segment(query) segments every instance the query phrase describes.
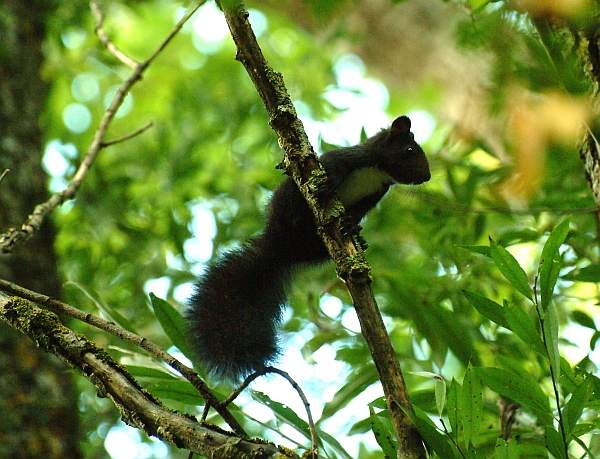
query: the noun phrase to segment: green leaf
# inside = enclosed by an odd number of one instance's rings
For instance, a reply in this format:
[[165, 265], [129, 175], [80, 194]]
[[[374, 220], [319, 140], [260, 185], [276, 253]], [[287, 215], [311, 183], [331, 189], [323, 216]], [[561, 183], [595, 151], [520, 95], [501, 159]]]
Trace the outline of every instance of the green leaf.
[[472, 444], [471, 443], [466, 451], [465, 459], [486, 459], [486, 455], [485, 454], [482, 450], [481, 448], [477, 448]]
[[192, 385], [188, 381], [176, 380], [167, 381], [161, 380], [147, 386], [147, 389], [156, 397], [160, 399], [168, 399], [191, 405], [202, 405], [205, 403], [203, 399]]
[[451, 432], [454, 439], [458, 439], [459, 431], [459, 420], [460, 418], [458, 414], [460, 407], [460, 402], [462, 395], [462, 388], [458, 382], [453, 378], [449, 387], [447, 399], [447, 414], [450, 425]]
[[551, 425], [547, 425], [545, 430], [546, 442], [546, 446], [549, 452], [557, 459], [567, 459], [567, 455], [565, 450], [565, 446], [561, 434], [555, 430]]
[[133, 365], [126, 365], [127, 371], [133, 376], [141, 378], [148, 378], [159, 379], [172, 380], [174, 379], [179, 380], [179, 378], [165, 369]]
[[562, 265], [558, 251], [555, 257], [545, 259], [541, 265], [539, 272], [541, 304], [543, 310], [545, 311], [552, 300], [555, 284], [558, 279]]
[[[485, 213], [479, 213], [475, 218], [473, 225], [473, 240], [478, 240], [483, 234], [485, 230], [487, 221], [487, 217]], [[488, 249], [489, 252], [489, 246]]]
[[561, 377], [560, 381], [562, 389], [568, 391], [566, 392], [572, 393], [584, 382], [585, 378], [585, 374], [578, 368], [575, 372], [567, 360], [561, 357], [560, 359], [561, 367]]
[[600, 339], [600, 332], [596, 330], [590, 339], [590, 348], [593, 352], [595, 349], [597, 341]]
[[495, 446], [494, 455], [494, 459], [520, 459], [520, 455], [517, 442], [514, 438], [508, 442], [502, 439], [498, 439]]
[[558, 321], [556, 311], [556, 309], [551, 305], [548, 309], [545, 317], [543, 321], [543, 330], [548, 354], [549, 362], [553, 370], [554, 378], [559, 378], [560, 372], [560, 359], [558, 343]]
[[540, 290], [542, 309], [545, 311], [550, 303], [552, 298], [553, 291], [561, 269], [561, 260], [559, 252], [559, 248], [564, 242], [569, 232], [570, 218], [567, 218], [557, 226], [551, 234], [546, 242], [542, 251], [539, 270]]
[[459, 452], [447, 436], [440, 432], [429, 418], [426, 413], [416, 406], [413, 406], [414, 412], [405, 411], [415, 425], [427, 447], [432, 451], [436, 453], [440, 458], [449, 459], [453, 458], [457, 459], [462, 457]]
[[533, 293], [528, 281], [526, 274], [513, 255], [504, 248], [496, 243], [493, 239], [490, 238], [490, 253], [493, 260], [496, 265], [505, 278], [513, 285], [517, 291], [533, 302]]
[[562, 414], [565, 432], [569, 439], [580, 417], [587, 402], [592, 395], [593, 389], [593, 381], [590, 379], [586, 379], [573, 393], [563, 409]]
[[[580, 438], [576, 437], [572, 438], [582, 449], [582, 450], [586, 452], [588, 457], [592, 459], [596, 459], [596, 457], [592, 451], [589, 448]], [[584, 429], [582, 429], [581, 435], [583, 435], [583, 433], [586, 433], [590, 432], [591, 430], [587, 430], [591, 426], [589, 426], [589, 424], [585, 426], [584, 427], [583, 425]], [[585, 432], [583, 430], [586, 430], [588, 431]]]
[[[321, 420], [322, 421], [337, 413], [351, 402], [360, 394], [364, 392], [369, 386], [378, 381], [378, 374], [374, 365], [370, 364], [361, 367], [361, 371], [351, 375], [346, 379], [347, 383], [338, 390], [332, 400], [324, 405]], [[383, 408], [387, 407], [384, 400]]]
[[460, 245], [459, 247], [466, 249], [474, 253], [479, 255], [483, 255], [487, 257], [491, 257], [490, 247], [488, 246], [472, 246]]
[[550, 235], [543, 248], [540, 262], [542, 262], [547, 258], [557, 253], [560, 247], [565, 241], [569, 231], [570, 221], [570, 217], [568, 217], [558, 225], [557, 225]]
[[576, 270], [571, 271], [562, 277], [563, 279], [572, 281], [585, 282], [591, 282], [595, 283], [600, 282], [600, 265], [589, 265], [589, 266]]
[[588, 315], [582, 311], [574, 310], [570, 314], [572, 320], [582, 326], [593, 330], [597, 330], [594, 320]]
[[[479, 361], [479, 354], [474, 345], [472, 334], [464, 321], [460, 320], [456, 320], [456, 315], [440, 304], [432, 303], [426, 307], [406, 309], [407, 316], [412, 320], [415, 326], [419, 331], [428, 341], [433, 349], [437, 352], [442, 352], [445, 354], [448, 346], [457, 358], [467, 366], [470, 360], [475, 364]], [[446, 324], [451, 322], [453, 327], [441, 327], [440, 324]]]
[[596, 425], [594, 423], [590, 422], [581, 422], [576, 425], [572, 431], [572, 435], [574, 440], [581, 436], [591, 432], [597, 429]]
[[528, 315], [518, 306], [511, 304], [506, 304], [504, 307], [505, 316], [509, 325], [508, 328], [514, 332], [526, 344], [540, 355], [546, 356], [546, 349], [537, 329], [536, 329], [535, 325]]
[[531, 385], [530, 381], [520, 376], [506, 371], [499, 368], [475, 368], [478, 376], [481, 382], [492, 390], [521, 404], [528, 406], [539, 416], [539, 421], [543, 424], [552, 424], [552, 411], [550, 408], [548, 398], [541, 389], [539, 385]]
[[338, 455], [344, 459], [353, 459], [353, 457], [345, 450], [337, 439], [331, 435], [325, 432], [318, 428], [317, 429], [317, 433], [321, 441], [326, 442]]
[[386, 396], [381, 396], [369, 403], [368, 405], [373, 407], [376, 408], [383, 410], [387, 409], [387, 403], [385, 397]]
[[396, 450], [397, 450], [395, 442], [393, 441], [391, 432], [385, 427], [371, 406], [369, 406], [371, 428], [377, 442], [381, 448], [386, 459], [397, 458]]
[[105, 315], [107, 320], [115, 323], [125, 329], [130, 331], [134, 331], [134, 328], [131, 322], [116, 309], [111, 305], [104, 302], [99, 294], [94, 290], [87, 289], [82, 285], [72, 281], [67, 281], [64, 286], [73, 286], [85, 295], [88, 299], [92, 301], [97, 308]]
[[440, 418], [442, 417], [446, 402], [446, 383], [443, 377], [440, 376], [435, 379], [435, 393], [436, 405]]
[[257, 401], [270, 408], [278, 419], [293, 427], [294, 428], [309, 440], [311, 439], [310, 430], [308, 424], [303, 420], [291, 409], [289, 407], [271, 399], [268, 395], [258, 391], [250, 390], [251, 396]]
[[187, 337], [187, 331], [181, 315], [176, 309], [163, 299], [159, 298], [150, 292], [150, 298], [156, 317], [167, 335], [175, 346], [187, 357], [191, 360], [194, 360], [193, 353], [190, 347]]
[[482, 401], [482, 391], [480, 382], [473, 367], [470, 364], [467, 369], [463, 380], [461, 401], [460, 402], [460, 414], [462, 419], [465, 444], [467, 449], [479, 432], [481, 423], [483, 406]]
[[[308, 440], [311, 440], [309, 425], [299, 417], [293, 410], [279, 402], [273, 400], [267, 395], [259, 391], [249, 390], [250, 394], [255, 400], [271, 409], [276, 417], [282, 422], [289, 425], [294, 428]], [[320, 442], [325, 441], [341, 456], [346, 459], [352, 459], [352, 456], [347, 453], [335, 438], [317, 429]]]
[[487, 5], [490, 1], [491, 0], [468, 0], [468, 2], [471, 8], [476, 11], [481, 9]]
[[434, 390], [436, 405], [440, 419], [442, 416], [446, 401], [446, 384], [444, 378], [436, 373], [423, 371], [424, 372], [410, 372], [410, 374], [421, 376], [431, 379], [434, 379], [435, 383]]
[[463, 291], [462, 293], [476, 310], [485, 317], [497, 324], [510, 330], [510, 327], [505, 316], [504, 309], [501, 305], [483, 296], [473, 292]]

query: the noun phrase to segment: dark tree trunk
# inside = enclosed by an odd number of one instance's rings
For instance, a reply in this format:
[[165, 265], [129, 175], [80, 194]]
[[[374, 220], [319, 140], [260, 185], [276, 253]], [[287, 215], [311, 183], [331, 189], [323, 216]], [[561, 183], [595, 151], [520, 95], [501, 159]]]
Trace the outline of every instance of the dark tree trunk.
[[[5, 0], [0, 6], [0, 163], [0, 171], [10, 168], [10, 172], [0, 184], [0, 233], [11, 227], [19, 227], [37, 204], [47, 198], [47, 177], [41, 166], [43, 143], [39, 120], [47, 95], [47, 88], [39, 75], [43, 60], [42, 45], [45, 35], [45, 21], [55, 6], [53, 1]], [[65, 366], [52, 355], [41, 353], [31, 341], [0, 323], [0, 457], [13, 458], [79, 458], [79, 428], [76, 392], [71, 377]], [[0, 277], [39, 292], [60, 298], [60, 281], [57, 273], [56, 258], [53, 248], [55, 230], [47, 223], [38, 234], [24, 245], [15, 248], [14, 253], [0, 256]]]
[[586, 126], [584, 138], [580, 147], [580, 153], [585, 169], [587, 178], [593, 193], [596, 204], [600, 209], [600, 147], [599, 143], [600, 127], [599, 117], [600, 111], [600, 33], [598, 28], [600, 25], [600, 20], [589, 30], [581, 33], [586, 38], [584, 50], [581, 54], [582, 63], [587, 75], [592, 83], [593, 91], [591, 99], [592, 104], [594, 121], [590, 126]]

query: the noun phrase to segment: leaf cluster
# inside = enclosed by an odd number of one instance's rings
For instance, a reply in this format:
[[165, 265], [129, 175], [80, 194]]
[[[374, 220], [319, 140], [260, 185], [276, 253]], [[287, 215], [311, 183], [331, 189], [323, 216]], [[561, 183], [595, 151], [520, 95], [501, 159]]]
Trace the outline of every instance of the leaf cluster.
[[[485, 135], [459, 136], [451, 123], [441, 122], [424, 146], [432, 165], [433, 179], [420, 189], [394, 188], [364, 222], [364, 236], [371, 246], [366, 254], [373, 267], [374, 288], [415, 404], [415, 421], [433, 454], [443, 457], [546, 457], [548, 450], [557, 458], [580, 448], [592, 457], [599, 449], [593, 408], [597, 407], [596, 367], [591, 355], [600, 334], [594, 322], [595, 283], [600, 281], [595, 220], [584, 211], [594, 206], [576, 149], [576, 141], [560, 142], [553, 138], [541, 146], [543, 162], [536, 170], [519, 168], [524, 155], [505, 126], [495, 133], [500, 143]], [[281, 156], [257, 95], [235, 59], [235, 47], [226, 39], [204, 48], [190, 27], [181, 34], [131, 94], [130, 107], [120, 113], [109, 135], [116, 138], [153, 119], [156, 128], [129, 142], [104, 150], [76, 198], [56, 215], [60, 269], [69, 282], [65, 300], [79, 304], [153, 340], [189, 356], [179, 317], [194, 275], [214, 256], [261, 230], [265, 202], [282, 177], [274, 168]], [[305, 377], [320, 415], [317, 426], [325, 452], [331, 457], [353, 457], [347, 445], [356, 435], [360, 457], [382, 457], [374, 447], [373, 434], [386, 456], [394, 457], [395, 443], [383, 401], [372, 394], [379, 381], [367, 348], [356, 325], [351, 301], [330, 264], [298, 273], [284, 325], [284, 344], [305, 358], [297, 372]], [[572, 47], [542, 28], [526, 12], [513, 10], [509, 2], [460, 2], [469, 12], [454, 38], [471, 52], [482, 53], [491, 64], [489, 88], [482, 103], [492, 116], [505, 117], [522, 96], [515, 85], [542, 101], [553, 91], [576, 96], [588, 88]], [[67, 30], [57, 17], [56, 31], [47, 38], [47, 75], [53, 87], [44, 122], [49, 142], [57, 139], [66, 170], [52, 177], [51, 187], [57, 187], [71, 175], [105, 108], [105, 99], [122, 78], [122, 69], [97, 46], [91, 19], [74, 6], [64, 5], [64, 18], [78, 17], [80, 24]], [[272, 66], [282, 73], [295, 103], [305, 118], [324, 124], [344, 113], [327, 101], [327, 90], [339, 89], [334, 68], [338, 53], [298, 28], [291, 19], [265, 7], [260, 12], [268, 23], [259, 39]], [[144, 56], [171, 26], [179, 8], [171, 2], [111, 3], [108, 26], [116, 42], [134, 56]], [[204, 403], [187, 382], [129, 347], [98, 335], [99, 345], [111, 345], [151, 392], [184, 410]], [[238, 412], [255, 435], [292, 429], [306, 446], [306, 425], [293, 408], [284, 405], [268, 390], [255, 391], [246, 401], [260, 404], [273, 412], [272, 420], [256, 422]], [[390, 94], [390, 116], [439, 105], [438, 92], [424, 84], [422, 89]], [[68, 105], [83, 104], [91, 115], [90, 128], [76, 134], [62, 122]], [[112, 426], [117, 416], [84, 392], [84, 408]], [[524, 175], [530, 193], [522, 200], [510, 194], [511, 182]], [[589, 334], [589, 349], [566, 353], [582, 346], [572, 342], [572, 329]], [[75, 89], [82, 76], [99, 90], [86, 99]], [[507, 419], [511, 431], [497, 425], [515, 406], [517, 422]], [[149, 285], [167, 285], [148, 302]], [[525, 124], [530, 135], [547, 131]], [[319, 366], [325, 354], [335, 357]], [[564, 213], [574, 214], [559, 224]]]

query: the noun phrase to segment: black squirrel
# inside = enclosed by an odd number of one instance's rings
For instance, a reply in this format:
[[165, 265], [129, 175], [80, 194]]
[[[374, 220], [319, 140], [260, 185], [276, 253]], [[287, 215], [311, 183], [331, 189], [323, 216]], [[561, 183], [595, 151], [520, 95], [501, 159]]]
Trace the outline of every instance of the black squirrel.
[[[185, 318], [196, 354], [202, 367], [214, 376], [234, 382], [274, 362], [280, 353], [276, 327], [280, 322], [293, 269], [298, 266], [322, 263], [330, 258], [323, 241], [318, 235], [314, 216], [292, 178], [287, 177], [276, 190], [268, 205], [264, 233], [250, 239], [241, 248], [227, 252], [217, 261], [208, 267], [195, 286], [195, 291], [189, 300]], [[420, 184], [430, 179], [430, 170], [425, 154], [410, 131], [411, 123], [408, 117], [400, 116], [388, 127], [359, 145], [327, 151], [319, 158], [328, 177], [322, 190], [317, 190], [317, 199], [328, 198], [337, 193], [346, 210], [345, 226], [360, 231], [358, 224], [365, 214], [377, 204], [393, 184]]]

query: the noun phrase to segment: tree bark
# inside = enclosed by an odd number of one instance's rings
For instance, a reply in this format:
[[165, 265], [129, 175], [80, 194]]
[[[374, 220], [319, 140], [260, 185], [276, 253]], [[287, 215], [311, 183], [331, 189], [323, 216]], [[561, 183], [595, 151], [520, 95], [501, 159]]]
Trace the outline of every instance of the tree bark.
[[[579, 152], [585, 170], [585, 174], [597, 206], [600, 210], [600, 125], [599, 121], [600, 107], [600, 11], [596, 8], [593, 15], [584, 26], [572, 24], [563, 18], [547, 16], [541, 17], [533, 16], [533, 21], [547, 50], [555, 66], [560, 74], [577, 71], [590, 89], [591, 121], [584, 125], [582, 138], [579, 144]], [[567, 65], [579, 65], [579, 69], [568, 69]], [[600, 212], [596, 212], [596, 218], [600, 227]], [[577, 56], [579, 59], [572, 59], [571, 56]], [[568, 83], [565, 84], [569, 90]]]
[[[590, 80], [593, 88], [591, 98], [594, 121], [590, 126], [586, 126], [585, 133], [580, 146], [580, 153], [584, 166], [587, 180], [593, 193], [596, 204], [600, 209], [600, 146], [598, 142], [600, 132], [597, 119], [600, 111], [600, 32], [598, 31], [599, 21], [596, 21], [596, 26], [591, 28], [583, 33], [586, 39], [586, 45], [583, 51], [580, 55], [582, 60], [582, 66]], [[598, 220], [598, 212], [596, 215]]]
[[338, 274], [345, 282], [354, 302], [354, 306], [361, 325], [361, 329], [380, 377], [388, 408], [398, 443], [398, 459], [421, 459], [425, 457], [425, 450], [419, 433], [407, 414], [413, 411], [399, 363], [386, 330], [370, 285], [370, 268], [361, 250], [356, 247], [349, 236], [343, 236], [340, 231], [341, 214], [337, 202], [330, 208], [322, 209], [313, 194], [326, 175], [309, 142], [283, 82], [283, 78], [268, 65], [257, 42], [248, 20], [248, 13], [240, 0], [222, 0], [221, 4], [237, 50], [236, 58], [244, 65], [264, 104], [270, 119], [270, 124], [278, 136], [280, 147], [285, 150], [284, 161], [278, 166], [292, 176], [315, 215], [319, 232], [336, 266]]
[[[42, 168], [43, 138], [38, 122], [46, 100], [47, 86], [39, 76], [43, 61], [42, 44], [45, 37], [45, 21], [55, 6], [54, 2], [35, 2], [19, 0], [8, 0], [0, 6], [0, 77], [2, 84], [0, 91], [0, 172], [10, 168], [9, 173], [0, 184], [0, 228], [7, 229], [12, 226], [20, 226], [37, 203], [47, 198], [47, 177]], [[70, 375], [64, 371], [66, 367], [50, 354], [40, 353], [33, 343], [2, 323], [0, 327], [0, 411], [2, 418], [0, 425], [0, 457], [21, 458], [80, 458], [81, 454], [78, 447], [79, 438], [77, 397]], [[55, 297], [60, 297], [60, 285], [53, 246], [55, 233], [51, 225], [47, 222], [39, 233], [24, 246], [18, 247], [13, 253], [0, 256], [0, 277]]]

